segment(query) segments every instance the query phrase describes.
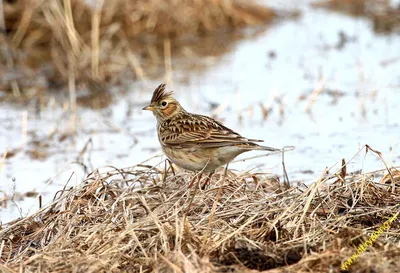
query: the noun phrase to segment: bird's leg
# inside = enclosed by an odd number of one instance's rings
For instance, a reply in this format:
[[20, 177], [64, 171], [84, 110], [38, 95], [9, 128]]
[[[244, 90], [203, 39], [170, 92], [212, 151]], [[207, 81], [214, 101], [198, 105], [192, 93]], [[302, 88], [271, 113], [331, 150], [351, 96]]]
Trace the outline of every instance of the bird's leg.
[[203, 173], [202, 172], [199, 174], [194, 176], [191, 182], [188, 187], [189, 188], [191, 188], [196, 180], [197, 177], [199, 182], [201, 178]]
[[214, 173], [215, 172], [211, 172], [211, 174], [210, 172], [205, 182], [201, 187], [201, 189], [203, 189], [208, 185], [211, 180], [211, 178]]

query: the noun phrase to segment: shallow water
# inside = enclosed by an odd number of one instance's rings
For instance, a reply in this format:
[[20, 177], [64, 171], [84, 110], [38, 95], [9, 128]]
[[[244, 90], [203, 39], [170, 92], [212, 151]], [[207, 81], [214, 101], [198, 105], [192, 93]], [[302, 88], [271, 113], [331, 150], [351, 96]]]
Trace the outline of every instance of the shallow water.
[[[349, 161], [365, 143], [380, 151], [389, 165], [399, 165], [400, 108], [400, 34], [377, 34], [372, 31], [371, 22], [366, 19], [352, 17], [322, 9], [313, 9], [303, 3], [295, 5], [304, 13], [299, 19], [278, 22], [255, 37], [242, 40], [236, 43], [230, 52], [218, 57], [202, 57], [192, 61], [182, 58], [173, 59], [173, 74], [168, 76], [168, 89], [173, 89], [178, 99], [188, 111], [216, 116], [229, 127], [250, 138], [264, 139], [266, 145], [276, 147], [294, 145], [297, 149], [285, 155], [285, 163], [290, 181], [309, 183], [317, 179], [326, 167], [333, 166], [343, 158]], [[15, 193], [14, 202], [8, 201], [0, 207], [0, 221], [4, 223], [23, 215], [34, 212], [38, 207], [38, 198], [25, 198], [26, 192], [37, 192], [43, 194], [43, 204], [49, 202], [57, 190], [80, 183], [85, 174], [82, 162], [90, 171], [96, 168], [110, 165], [120, 168], [132, 166], [161, 153], [155, 131], [155, 118], [148, 112], [141, 111], [141, 107], [149, 101], [153, 90], [164, 78], [153, 81], [149, 80], [132, 84], [126, 92], [116, 94], [113, 105], [105, 110], [78, 109], [76, 124], [71, 123], [71, 114], [57, 103], [51, 103], [37, 115], [35, 105], [21, 106], [2, 103], [0, 110], [0, 153], [7, 147], [11, 151], [22, 146], [24, 150], [7, 159], [0, 174], [0, 199], [4, 195], [11, 196]], [[281, 155], [272, 155], [230, 164], [230, 168], [242, 170], [252, 168], [262, 172], [271, 172], [282, 177]], [[385, 167], [378, 158], [370, 154], [365, 158], [363, 152], [348, 165], [348, 171], [370, 171]], [[207, 70], [189, 69], [198, 63], [209, 63]], [[69, 132], [72, 127], [78, 131], [74, 138], [64, 137], [64, 132]], [[238, 160], [260, 155], [257, 151], [241, 155]], [[260, 103], [272, 110], [265, 120]], [[29, 153], [38, 147], [31, 142], [37, 139], [40, 145], [39, 154]], [[25, 115], [27, 119], [26, 141], [23, 132]], [[157, 163], [162, 161], [163, 157], [157, 157], [150, 162]], [[80, 158], [80, 153], [88, 142], [87, 149]], [[348, 42], [341, 44], [341, 39], [348, 36]], [[312, 100], [314, 90], [321, 90]], [[331, 172], [338, 170], [337, 164]]]

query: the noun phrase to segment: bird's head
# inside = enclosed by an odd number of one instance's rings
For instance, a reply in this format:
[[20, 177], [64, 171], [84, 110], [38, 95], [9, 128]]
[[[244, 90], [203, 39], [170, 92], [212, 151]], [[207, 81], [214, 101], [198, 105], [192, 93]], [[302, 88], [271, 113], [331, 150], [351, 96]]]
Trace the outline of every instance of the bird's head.
[[158, 122], [161, 122], [172, 117], [180, 112], [185, 111], [182, 107], [177, 100], [172, 97], [173, 91], [167, 92], [165, 90], [165, 84], [160, 84], [153, 93], [152, 99], [150, 104], [143, 108], [143, 110], [151, 110], [156, 117]]

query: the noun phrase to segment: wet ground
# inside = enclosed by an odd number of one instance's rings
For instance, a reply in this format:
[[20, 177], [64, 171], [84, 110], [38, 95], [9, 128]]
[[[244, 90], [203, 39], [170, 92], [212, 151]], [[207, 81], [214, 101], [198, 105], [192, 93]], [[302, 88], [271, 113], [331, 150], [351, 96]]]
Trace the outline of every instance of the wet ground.
[[[0, 200], [8, 196], [0, 205], [0, 221], [4, 223], [37, 210], [39, 204], [37, 193], [43, 194], [43, 204], [48, 203], [59, 189], [79, 184], [87, 172], [109, 165], [120, 168], [132, 166], [161, 153], [156, 135], [154, 116], [140, 109], [150, 100], [152, 91], [162, 82], [166, 81], [186, 110], [217, 117], [229, 127], [250, 138], [264, 139], [268, 146], [279, 147], [294, 145], [297, 149], [285, 155], [285, 162], [290, 182], [309, 183], [316, 180], [326, 167], [335, 166], [331, 172], [336, 171], [342, 158], [348, 161], [366, 144], [381, 152], [389, 165], [400, 166], [399, 140], [400, 132], [400, 33], [378, 34], [373, 31], [371, 21], [365, 18], [349, 16], [322, 9], [313, 9], [305, 1], [294, 7], [301, 9], [302, 15], [299, 19], [278, 22], [261, 33], [235, 43], [230, 52], [218, 57], [178, 58], [172, 60], [172, 72], [156, 80], [148, 80], [132, 83], [125, 91], [113, 93], [114, 103], [106, 109], [98, 110], [80, 107], [72, 114], [57, 95], [40, 111], [32, 100], [23, 105], [2, 103], [0, 107], [0, 153], [8, 149], [9, 154], [0, 173]], [[246, 170], [253, 168], [260, 172], [270, 172], [282, 178], [281, 155], [272, 155], [238, 162], [231, 165], [231, 169]], [[348, 171], [369, 171], [385, 168], [380, 160], [369, 153], [365, 159], [363, 151], [348, 166]], [[259, 156], [257, 152], [243, 154], [238, 159]], [[163, 157], [152, 158], [151, 163], [160, 163]], [[71, 131], [77, 131], [72, 137]]]

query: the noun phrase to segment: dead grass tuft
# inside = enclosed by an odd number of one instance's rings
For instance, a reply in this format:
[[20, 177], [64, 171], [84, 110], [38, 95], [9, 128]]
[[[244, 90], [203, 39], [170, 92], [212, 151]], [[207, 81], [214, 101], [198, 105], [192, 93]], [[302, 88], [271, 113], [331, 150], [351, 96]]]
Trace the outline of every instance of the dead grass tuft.
[[397, 7], [393, 7], [393, 1], [387, 0], [325, 0], [323, 1], [319, 1], [313, 4], [313, 6], [326, 8], [342, 12], [356, 16], [364, 16], [371, 19], [373, 23], [374, 31], [379, 32], [400, 32], [400, 9]]
[[[377, 182], [383, 171], [361, 174], [347, 174], [344, 166], [335, 174], [329, 175], [325, 173], [314, 183], [308, 186], [293, 186], [286, 188], [274, 177], [261, 173], [239, 173], [230, 171], [216, 174], [207, 189], [187, 188], [194, 175], [182, 172], [174, 173], [170, 168], [166, 171], [154, 166], [139, 165], [129, 169], [110, 168], [107, 172], [94, 171], [77, 187], [61, 191], [53, 203], [31, 216], [17, 220], [2, 227], [0, 231], [0, 253], [1, 267], [8, 272], [177, 272], [244, 272], [252, 270], [273, 270], [267, 272], [329, 272], [338, 272], [341, 265], [356, 251], [359, 244], [367, 240], [370, 234], [397, 212], [400, 201], [398, 185]], [[394, 272], [400, 266], [399, 255], [400, 222], [398, 218], [351, 267], [351, 272]]]
[[[252, 2], [236, 0], [223, 1], [219, 0], [166, 0], [117, 0], [113, 1], [67, 0], [44, 1], [40, 0], [20, 0], [16, 1], [4, 1], [3, 9], [5, 25], [2, 31], [10, 48], [1, 53], [8, 56], [10, 64], [9, 71], [10, 75], [3, 80], [3, 89], [12, 89], [11, 82], [15, 81], [23, 90], [15, 90], [14, 95], [24, 94], [33, 88], [40, 89], [56, 89], [66, 85], [73, 75], [76, 82], [88, 85], [89, 92], [93, 83], [116, 83], [121, 72], [128, 70], [137, 78], [146, 77], [143, 61], [164, 62], [165, 44], [173, 40], [172, 46], [178, 45], [175, 41], [200, 36], [222, 30], [236, 29], [244, 26], [266, 24], [276, 17], [276, 12], [266, 7], [260, 6]], [[40, 75], [44, 78], [40, 81], [36, 80]], [[43, 67], [46, 62], [51, 65]]]

